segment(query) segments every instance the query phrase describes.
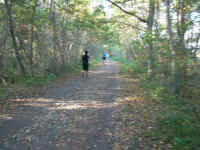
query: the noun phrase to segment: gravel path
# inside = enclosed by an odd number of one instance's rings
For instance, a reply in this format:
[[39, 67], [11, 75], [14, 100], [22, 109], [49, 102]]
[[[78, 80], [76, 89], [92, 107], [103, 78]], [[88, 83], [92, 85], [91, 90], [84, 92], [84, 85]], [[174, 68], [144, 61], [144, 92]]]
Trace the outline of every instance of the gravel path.
[[0, 118], [0, 150], [112, 150], [112, 131], [113, 127], [112, 120], [112, 113], [115, 108], [117, 99], [120, 95], [119, 78], [118, 74], [119, 72], [119, 66], [113, 63], [108, 63], [97, 68], [89, 73], [89, 80], [82, 80], [78, 77], [74, 77], [74, 79], [67, 81], [61, 86], [49, 91], [45, 96], [35, 99], [18, 107], [17, 110], [10, 111], [10, 113]]

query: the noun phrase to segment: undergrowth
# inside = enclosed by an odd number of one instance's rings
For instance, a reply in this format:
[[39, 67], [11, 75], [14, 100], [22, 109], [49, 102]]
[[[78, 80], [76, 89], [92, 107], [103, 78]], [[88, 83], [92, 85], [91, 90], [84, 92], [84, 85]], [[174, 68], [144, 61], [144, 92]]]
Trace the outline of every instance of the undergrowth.
[[[26, 91], [31, 92], [30, 90], [34, 89], [32, 88], [37, 88], [49, 83], [49, 82], [54, 80], [56, 79], [56, 75], [52, 74], [47, 74], [44, 76], [26, 77], [17, 77], [15, 83], [11, 83], [7, 82], [6, 85], [1, 85], [0, 90], [0, 103], [4, 103], [10, 97], [15, 97], [23, 94], [23, 96]], [[28, 96], [28, 93], [27, 94]]]
[[95, 59], [93, 59], [89, 62], [90, 64], [90, 70], [94, 68], [99, 65], [100, 62], [101, 64], [102, 60], [99, 58]]
[[[174, 95], [169, 94], [165, 88], [160, 82], [159, 79], [150, 80], [146, 78], [143, 71], [139, 72], [137, 71], [142, 69], [140, 68], [138, 69], [136, 65], [129, 63], [124, 63], [121, 67], [121, 71], [132, 76], [132, 78], [137, 78], [139, 81], [136, 88], [141, 88], [145, 94], [144, 96], [145, 102], [143, 103], [149, 103], [150, 100], [155, 101], [142, 109], [148, 109], [152, 107], [158, 108], [151, 114], [155, 116], [154, 125], [151, 130], [146, 130], [143, 128], [142, 134], [143, 142], [144, 148], [149, 150], [153, 149], [162, 150], [160, 149], [171, 150], [200, 150], [200, 109], [199, 96], [193, 97], [196, 95], [191, 95], [187, 97], [182, 97]], [[132, 118], [134, 113], [128, 110], [137, 109], [139, 107], [135, 108], [135, 103], [131, 104], [127, 105], [125, 109], [122, 110], [129, 114]], [[133, 139], [131, 143], [136, 143], [136, 135], [134, 134], [128, 138]], [[144, 117], [144, 113], [140, 113], [141, 117]], [[153, 120], [150, 116], [148, 120]], [[126, 128], [131, 128], [129, 124]], [[133, 92], [137, 91], [133, 88]]]

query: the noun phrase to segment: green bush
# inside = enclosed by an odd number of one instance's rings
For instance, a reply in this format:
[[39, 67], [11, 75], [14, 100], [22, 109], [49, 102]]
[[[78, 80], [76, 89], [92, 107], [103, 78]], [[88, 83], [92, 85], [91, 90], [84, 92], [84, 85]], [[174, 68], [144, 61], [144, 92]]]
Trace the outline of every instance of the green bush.
[[165, 111], [161, 112], [161, 114], [157, 116], [157, 128], [150, 133], [151, 137], [164, 139], [164, 143], [166, 144], [170, 144], [172, 147], [169, 149], [176, 150], [199, 150], [200, 148], [200, 123], [199, 116], [195, 110], [196, 106], [189, 101], [185, 99], [176, 98], [170, 96], [169, 99], [165, 99], [163, 102], [163, 109], [167, 108]]
[[89, 62], [90, 64], [90, 69], [95, 67], [96, 66], [101, 62], [102, 62], [101, 58], [97, 58], [99, 59], [93, 59]]
[[120, 71], [123, 72], [128, 72], [138, 76], [142, 76], [141, 77], [145, 75], [147, 69], [144, 65], [140, 64], [139, 64], [135, 61], [129, 61], [125, 59], [121, 58], [117, 58], [119, 59], [115, 59], [122, 64], [120, 68]]
[[175, 112], [173, 111], [169, 116], [165, 118], [158, 121], [159, 122], [160, 132], [165, 136], [166, 136], [167, 141], [173, 145], [173, 149], [176, 150], [195, 150], [200, 149], [200, 137], [199, 133], [200, 133], [199, 127], [200, 121], [197, 121], [194, 114], [193, 113], [188, 111], [186, 112]]
[[28, 77], [24, 78], [19, 81], [19, 84], [22, 84], [26, 86], [38, 86], [48, 83], [50, 81], [55, 79], [56, 77], [56, 75], [52, 74], [48, 74], [44, 76], [32, 77]]
[[153, 80], [143, 79], [145, 80], [141, 80], [140, 85], [142, 87], [147, 91], [148, 91], [148, 95], [153, 98], [159, 100], [158, 102], [162, 105], [162, 109], [160, 110], [160, 114], [157, 114], [157, 118], [156, 122], [157, 126], [155, 130], [149, 131], [152, 133], [147, 133], [147, 135], [152, 135], [148, 137], [150, 138], [159, 139], [164, 139], [164, 143], [166, 144], [170, 144], [172, 147], [169, 149], [176, 150], [200, 150], [200, 122], [199, 107], [198, 102], [187, 99], [179, 97], [175, 95], [171, 95], [168, 93], [166, 91], [160, 83]]

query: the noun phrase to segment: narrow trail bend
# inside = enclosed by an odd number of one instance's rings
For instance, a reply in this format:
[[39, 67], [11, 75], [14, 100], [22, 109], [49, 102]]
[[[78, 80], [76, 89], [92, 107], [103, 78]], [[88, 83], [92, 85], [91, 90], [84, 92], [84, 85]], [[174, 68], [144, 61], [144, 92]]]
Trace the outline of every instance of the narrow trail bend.
[[[6, 114], [12, 119], [5, 121], [5, 118], [0, 118], [0, 150], [74, 150], [112, 150], [112, 141], [110, 137], [111, 131], [113, 127], [112, 120], [112, 113], [116, 106], [115, 102], [120, 95], [119, 66], [114, 63], [108, 63], [98, 67], [90, 72], [88, 80], [82, 80], [78, 77], [75, 78], [52, 90], [42, 97], [35, 99], [30, 103], [25, 104], [21, 106], [24, 117], [22, 117], [20, 111], [13, 116], [13, 114]], [[14, 124], [18, 123], [13, 119], [18, 117], [17, 121], [23, 124], [17, 128], [13, 128], [13, 132], [5, 132], [10, 130], [5, 126], [10, 123]], [[28, 124], [22, 122], [24, 122], [31, 122]], [[31, 105], [31, 109], [27, 109], [30, 107]]]

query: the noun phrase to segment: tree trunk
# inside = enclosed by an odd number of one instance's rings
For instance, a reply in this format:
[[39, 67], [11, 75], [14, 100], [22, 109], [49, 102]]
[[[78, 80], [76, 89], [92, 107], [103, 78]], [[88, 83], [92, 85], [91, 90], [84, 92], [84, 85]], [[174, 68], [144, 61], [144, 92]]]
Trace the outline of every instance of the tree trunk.
[[34, 34], [34, 28], [35, 14], [36, 9], [38, 0], [35, 0], [35, 3], [32, 9], [32, 13], [31, 24], [31, 29], [30, 44], [30, 53], [29, 58], [30, 66], [31, 76], [35, 75], [34, 74], [33, 69], [33, 48]]
[[[149, 77], [153, 77], [155, 73], [155, 61], [153, 41], [149, 39], [148, 42], [149, 55], [148, 62], [148, 74], [151, 76]], [[148, 32], [152, 37], [153, 33], [153, 26], [154, 22], [155, 8], [155, 4], [154, 0], [150, 0], [149, 3], [149, 13], [147, 25], [148, 27]]]
[[56, 21], [56, 9], [54, 0], [51, 0], [51, 21], [52, 25], [53, 37], [53, 52], [55, 59], [55, 63], [57, 67], [57, 64], [61, 64], [63, 63], [62, 58], [62, 52], [61, 47], [59, 41], [57, 29], [56, 26], [57, 28]]
[[9, 0], [5, 0], [5, 2], [7, 9], [7, 13], [9, 21], [9, 28], [11, 35], [13, 43], [14, 48], [15, 50], [15, 54], [21, 70], [24, 76], [26, 76], [26, 73], [25, 68], [21, 60], [21, 57], [20, 57], [18, 45], [15, 37], [15, 33], [14, 24], [12, 16], [12, 1], [10, 1], [10, 5], [8, 1]]
[[175, 93], [178, 95], [182, 94], [181, 91], [183, 87], [184, 89], [184, 83], [185, 73], [186, 69], [185, 71], [187, 56], [186, 51], [184, 38], [185, 32], [185, 21], [184, 16], [185, 18], [184, 5], [184, 0], [178, 0], [177, 20], [177, 24], [178, 42], [178, 46], [176, 52], [176, 79], [177, 85]]
[[175, 63], [176, 65], [175, 60], [175, 52], [173, 44], [173, 38], [172, 25], [172, 21], [170, 13], [171, 11], [170, 3], [171, 5], [171, 0], [167, 0], [166, 3], [167, 9], [166, 7], [167, 21], [167, 27], [169, 39], [168, 47], [169, 49], [170, 65], [171, 79], [169, 89], [170, 87], [170, 93], [175, 94], [175, 93], [177, 90], [176, 74], [176, 70], [175, 67], [176, 69]]
[[[3, 24], [3, 28], [1, 32], [2, 36], [2, 38], [0, 38], [0, 78], [3, 78], [4, 74], [4, 58], [6, 50], [6, 43], [8, 39], [8, 32], [9, 32], [7, 28], [7, 24], [5, 24], [7, 23]], [[7, 18], [6, 19], [7, 21]]]
[[62, 40], [60, 48], [60, 55], [62, 63], [64, 66], [66, 64], [65, 57], [66, 44], [67, 40], [66, 41], [67, 36], [66, 31], [66, 25], [65, 27], [66, 24], [64, 16], [63, 18], [62, 27], [62, 31], [61, 35], [62, 39], [61, 37]]
[[156, 32], [159, 32], [160, 24], [159, 20], [160, 18], [160, 4], [159, 0], [157, 0], [155, 3], [156, 6], [155, 11], [156, 11], [155, 15], [156, 13], [155, 17], [156, 19], [155, 20], [155, 24]]

